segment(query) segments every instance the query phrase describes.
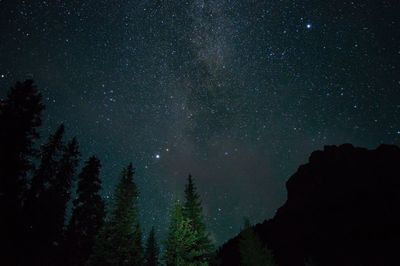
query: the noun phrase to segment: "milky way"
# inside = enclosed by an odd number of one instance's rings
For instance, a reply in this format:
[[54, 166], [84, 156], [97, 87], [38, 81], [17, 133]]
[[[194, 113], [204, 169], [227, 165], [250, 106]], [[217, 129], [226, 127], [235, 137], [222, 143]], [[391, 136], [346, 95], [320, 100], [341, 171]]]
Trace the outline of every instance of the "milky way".
[[350, 142], [358, 146], [375, 147], [382, 142], [399, 144], [400, 136], [400, 9], [398, 1], [263, 1], [126, 1], [4, 1], [0, 2], [0, 79], [1, 97], [13, 82], [32, 77], [43, 94], [46, 106], [43, 136], [53, 131], [59, 123], [64, 122], [69, 136], [78, 136], [84, 159], [93, 153], [101, 158], [105, 198], [112, 198], [113, 188], [123, 167], [132, 161], [137, 170], [136, 180], [140, 189], [141, 218], [146, 231], [154, 223], [162, 237], [165, 231], [167, 209], [171, 201], [182, 196], [184, 183], [189, 172], [193, 174], [202, 198], [208, 227], [218, 244], [239, 232], [244, 216], [257, 223], [272, 216], [286, 198], [285, 182], [301, 163], [306, 163], [309, 153], [326, 145]]

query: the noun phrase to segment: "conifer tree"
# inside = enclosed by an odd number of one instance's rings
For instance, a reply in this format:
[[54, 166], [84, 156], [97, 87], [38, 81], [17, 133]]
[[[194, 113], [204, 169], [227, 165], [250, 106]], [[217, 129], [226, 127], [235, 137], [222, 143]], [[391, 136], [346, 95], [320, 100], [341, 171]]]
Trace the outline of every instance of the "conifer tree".
[[24, 258], [29, 265], [44, 265], [43, 259], [50, 257], [49, 250], [51, 245], [58, 246], [59, 240], [53, 239], [53, 235], [49, 233], [48, 223], [50, 218], [48, 216], [52, 215], [52, 201], [55, 201], [52, 197], [53, 193], [50, 193], [54, 186], [59, 167], [59, 162], [61, 158], [64, 147], [63, 141], [64, 131], [64, 126], [60, 125], [55, 132], [48, 139], [47, 143], [41, 147], [40, 158], [40, 163], [34, 174], [31, 182], [31, 186], [27, 194], [27, 199], [24, 205], [25, 234], [24, 249]]
[[[61, 258], [59, 249], [64, 237], [64, 233], [66, 214], [67, 205], [70, 200], [72, 182], [75, 174], [76, 168], [79, 162], [80, 153], [78, 149], [78, 143], [75, 137], [63, 148], [63, 153], [58, 165], [57, 173], [53, 183], [50, 186], [48, 193], [49, 200], [52, 199], [49, 205], [51, 210], [51, 214], [47, 216], [46, 220], [48, 229], [47, 232], [52, 240], [53, 245], [51, 246], [53, 250], [52, 254], [55, 254], [56, 258]], [[56, 241], [59, 244], [55, 244]]]
[[93, 253], [89, 260], [88, 265], [99, 266], [110, 266], [114, 265], [123, 266], [135, 266], [142, 262], [142, 254], [140, 254], [142, 247], [138, 246], [141, 241], [140, 229], [138, 223], [137, 203], [138, 197], [138, 192], [135, 184], [133, 180], [134, 170], [131, 163], [127, 168], [123, 170], [121, 179], [116, 188], [113, 208], [111, 216], [104, 226], [96, 240]]
[[54, 180], [57, 173], [58, 167], [58, 163], [61, 157], [62, 152], [64, 148], [63, 137], [64, 137], [65, 129], [63, 123], [56, 129], [55, 133], [49, 136], [47, 143], [41, 146], [40, 157], [40, 163], [34, 174], [31, 182], [31, 186], [28, 192], [26, 205], [28, 209], [32, 205], [36, 204], [41, 195], [47, 190], [49, 189], [50, 183], [54, 183]]
[[208, 265], [207, 262], [200, 262], [192, 259], [202, 254], [202, 250], [198, 250], [198, 243], [200, 238], [196, 231], [194, 231], [191, 222], [191, 220], [185, 217], [183, 211], [183, 205], [176, 201], [171, 211], [170, 218], [170, 223], [168, 229], [168, 233], [167, 238], [165, 244], [165, 250], [164, 259], [167, 266], [204, 266]]
[[139, 223], [137, 222], [135, 226], [134, 235], [134, 256], [133, 254], [134, 264], [132, 265], [143, 265], [144, 259], [144, 249], [142, 243], [142, 233], [141, 228]]
[[63, 145], [64, 126], [61, 125], [42, 148], [41, 153], [41, 161], [39, 167], [33, 177], [31, 186], [25, 206], [26, 224], [26, 240], [25, 253], [26, 261], [33, 265], [45, 265], [60, 264], [59, 260], [61, 253], [61, 245], [63, 240], [64, 232], [65, 211], [70, 197], [70, 191], [72, 180], [79, 158], [78, 144], [75, 138], [70, 141], [67, 145]]
[[78, 177], [78, 181], [76, 197], [73, 203], [72, 215], [68, 226], [66, 240], [66, 256], [65, 260], [69, 266], [84, 266], [90, 255], [93, 249], [95, 238], [104, 222], [105, 210], [104, 203], [100, 195], [101, 185], [101, 181], [99, 177], [101, 165], [99, 159], [92, 155], [85, 163], [85, 165]]
[[189, 174], [188, 178], [188, 182], [185, 187], [185, 202], [183, 208], [183, 213], [185, 217], [189, 219], [192, 229], [196, 232], [198, 240], [196, 244], [197, 255], [192, 258], [193, 262], [205, 262], [209, 260], [212, 249], [212, 244], [208, 234], [206, 231], [200, 197], [197, 192], [192, 176]]
[[155, 266], [159, 265], [159, 261], [158, 257], [159, 255], [159, 251], [156, 240], [154, 227], [152, 227], [147, 239], [145, 254], [144, 258], [144, 265], [147, 266]]
[[241, 259], [241, 265], [246, 266], [257, 266], [261, 265], [266, 266], [276, 266], [273, 256], [270, 250], [263, 246], [262, 242], [260, 240], [257, 236], [252, 228], [248, 219], [246, 219], [245, 222], [244, 230], [241, 232], [239, 240], [239, 247]]
[[22, 225], [21, 212], [23, 201], [23, 197], [26, 187], [26, 179], [28, 172], [33, 169], [32, 158], [35, 158], [36, 152], [34, 148], [34, 143], [39, 137], [37, 129], [41, 124], [41, 115], [44, 105], [42, 104], [41, 95], [37, 90], [31, 79], [24, 82], [17, 82], [15, 86], [11, 87], [5, 99], [0, 100], [0, 207], [1, 211], [0, 228], [0, 244], [3, 248], [0, 254], [0, 261], [6, 265], [11, 265], [15, 264], [16, 253], [19, 248], [19, 243], [24, 240], [20, 238], [20, 234]]

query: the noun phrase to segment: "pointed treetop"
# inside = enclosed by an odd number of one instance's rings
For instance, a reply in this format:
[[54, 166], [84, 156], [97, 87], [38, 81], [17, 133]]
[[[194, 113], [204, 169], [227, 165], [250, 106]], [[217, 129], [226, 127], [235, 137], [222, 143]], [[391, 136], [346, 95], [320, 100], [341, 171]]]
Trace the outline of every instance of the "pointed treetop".
[[101, 167], [101, 163], [99, 159], [94, 155], [92, 155], [92, 157], [91, 155], [87, 161], [87, 165], [90, 165], [97, 166]]
[[76, 137], [74, 137], [68, 142], [65, 148], [65, 152], [66, 156], [70, 155], [79, 156], [80, 154], [79, 149], [79, 145], [77, 140]]
[[126, 169], [126, 177], [128, 178], [132, 178], [135, 173], [135, 169], [132, 164], [133, 163], [129, 163], [129, 164]]

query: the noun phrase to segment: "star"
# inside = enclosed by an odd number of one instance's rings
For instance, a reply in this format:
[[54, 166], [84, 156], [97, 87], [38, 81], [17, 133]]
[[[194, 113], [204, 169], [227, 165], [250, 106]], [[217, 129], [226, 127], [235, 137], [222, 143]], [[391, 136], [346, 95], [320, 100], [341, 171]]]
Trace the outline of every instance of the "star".
[[[139, 212], [148, 211], [150, 215], [143, 215], [144, 231], [151, 224], [163, 234], [168, 223], [169, 204], [163, 200], [171, 195], [179, 195], [184, 187], [176, 185], [176, 179], [183, 180], [188, 172], [192, 172], [205, 205], [227, 223], [210, 223], [210, 229], [220, 244], [239, 232], [242, 222], [235, 218], [248, 214], [248, 205], [255, 206], [249, 218], [255, 222], [262, 221], [275, 211], [271, 206], [276, 206], [286, 195], [282, 186], [298, 163], [305, 160], [312, 151], [334, 143], [351, 142], [361, 146], [375, 147], [380, 143], [397, 143], [400, 138], [400, 102], [400, 81], [396, 71], [400, 68], [400, 63], [391, 57], [400, 55], [400, 49], [393, 43], [393, 34], [380, 35], [379, 32], [396, 33], [398, 29], [392, 24], [393, 18], [382, 13], [379, 20], [359, 22], [357, 16], [348, 16], [346, 3], [339, 3], [332, 20], [320, 16], [331, 11], [330, 1], [321, 1], [317, 8], [301, 0], [290, 6], [280, 0], [260, 1], [257, 5], [245, 4], [240, 1], [213, 1], [208, 5], [192, 0], [185, 5], [173, 0], [160, 12], [147, 1], [141, 1], [140, 8], [144, 13], [137, 13], [135, 1], [127, 1], [110, 9], [108, 1], [86, 1], [85, 7], [73, 4], [60, 10], [58, 6], [47, 4], [26, 6], [12, 0], [2, 14], [0, 42], [1, 60], [7, 64], [0, 64], [0, 99], [4, 96], [3, 90], [11, 85], [12, 81], [35, 77], [35, 83], [47, 106], [42, 118], [46, 123], [42, 139], [48, 138], [47, 132], [58, 127], [58, 121], [65, 121], [68, 134], [77, 136], [85, 156], [95, 152], [102, 160], [105, 191], [129, 159], [138, 169], [137, 179], [153, 181], [142, 182], [140, 189], [143, 196], [154, 187], [157, 192], [143, 202]], [[373, 5], [357, 5], [357, 14], [365, 17], [374, 12]], [[257, 198], [264, 193], [272, 194], [267, 203]], [[102, 24], [93, 16], [86, 16], [92, 12], [102, 17]], [[65, 62], [65, 68], [50, 69], [60, 62]], [[35, 66], [19, 65], [21, 61], [35, 62]], [[370, 132], [368, 139], [360, 137], [362, 132]], [[7, 25], [9, 21], [15, 22], [16, 29]], [[62, 26], [51, 19], [58, 16]], [[279, 22], [273, 12], [280, 12]], [[27, 30], [25, 23], [35, 25]], [[250, 186], [240, 186], [247, 181]], [[45, 43], [33, 41], [32, 37]], [[107, 196], [113, 198], [112, 190]]]

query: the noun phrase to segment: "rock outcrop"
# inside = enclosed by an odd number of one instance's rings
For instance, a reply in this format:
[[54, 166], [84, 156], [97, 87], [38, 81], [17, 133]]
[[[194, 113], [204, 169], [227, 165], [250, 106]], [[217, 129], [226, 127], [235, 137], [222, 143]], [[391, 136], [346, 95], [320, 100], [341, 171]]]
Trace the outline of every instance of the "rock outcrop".
[[[295, 266], [304, 265], [306, 261], [313, 261], [312, 265], [334, 266], [400, 265], [399, 249], [400, 245], [400, 150], [397, 146], [383, 145], [374, 150], [369, 150], [362, 148], [356, 148], [349, 144], [338, 146], [326, 146], [323, 151], [316, 151], [312, 153], [307, 164], [300, 166], [296, 173], [288, 180], [286, 185], [288, 195], [287, 200], [272, 219], [257, 225], [253, 228], [262, 241], [272, 250], [279, 265], [286, 266]], [[239, 265], [240, 259], [237, 236], [224, 244], [218, 254], [218, 258], [222, 265]]]

